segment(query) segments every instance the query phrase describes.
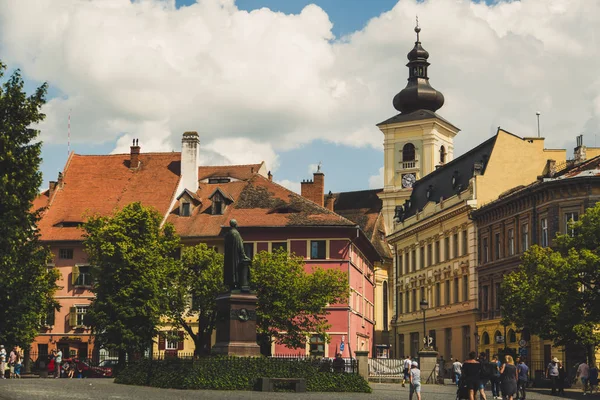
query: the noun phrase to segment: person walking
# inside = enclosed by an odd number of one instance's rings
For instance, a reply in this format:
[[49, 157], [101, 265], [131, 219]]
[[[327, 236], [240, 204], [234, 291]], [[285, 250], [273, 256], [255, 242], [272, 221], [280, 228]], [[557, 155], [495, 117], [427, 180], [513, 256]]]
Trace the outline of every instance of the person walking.
[[459, 382], [462, 375], [462, 364], [457, 358], [452, 365], [452, 367], [453, 373], [455, 377], [455, 381], [458, 388], [459, 385]]
[[421, 381], [420, 372], [417, 361], [411, 361], [411, 368], [409, 374], [410, 385], [409, 400], [413, 400], [413, 394], [416, 393], [417, 400], [421, 400]]
[[519, 363], [517, 366], [518, 377], [517, 386], [517, 394], [516, 396], [517, 400], [526, 400], [526, 389], [528, 381], [528, 373], [529, 369], [525, 362], [523, 358], [521, 358]]
[[557, 389], [557, 385], [559, 378], [558, 363], [559, 361], [555, 356], [547, 366], [546, 371], [546, 378], [551, 380], [551, 394], [555, 396]]
[[485, 388], [487, 384], [487, 382], [491, 379], [492, 375], [492, 369], [491, 362], [488, 362], [487, 358], [487, 354], [485, 352], [481, 352], [479, 356], [479, 361], [481, 365], [481, 369], [479, 387], [480, 399], [487, 400], [485, 392]]
[[462, 364], [461, 373], [462, 371], [462, 379], [469, 393], [469, 400], [475, 400], [475, 394], [479, 389], [481, 377], [481, 364], [476, 360], [477, 353], [473, 351], [469, 353], [468, 359]]
[[591, 395], [595, 389], [597, 394], [598, 392], [598, 369], [595, 363], [591, 363], [589, 371], [589, 391]]
[[517, 369], [514, 364], [514, 361], [511, 355], [505, 355], [505, 363], [501, 366], [500, 370], [501, 378], [501, 386], [502, 394], [505, 400], [512, 400], [515, 395], [517, 391], [517, 382], [518, 378]]
[[408, 354], [403, 361], [403, 376], [402, 387], [405, 387], [405, 382], [409, 382], [410, 378], [409, 371], [410, 373], [411, 365], [411, 358]]
[[587, 388], [588, 384], [589, 374], [589, 365], [584, 361], [578, 366], [576, 377], [580, 379], [583, 387], [583, 395], [586, 395]]
[[499, 364], [497, 355], [493, 355], [490, 365], [492, 369], [492, 374], [490, 378], [491, 387], [493, 398], [495, 400], [500, 400], [500, 379]]
[[557, 381], [558, 395], [564, 395], [565, 394], [564, 389], [566, 382], [567, 378], [567, 374], [565, 369], [561, 361], [558, 361], [557, 366], [558, 364], [558, 373], [559, 373]]
[[22, 352], [17, 351], [17, 354], [15, 368], [15, 378], [21, 378], [21, 372], [23, 359], [21, 353]]
[[14, 380], [15, 376], [15, 368], [17, 357], [17, 350], [16, 346], [14, 346], [9, 355], [8, 364], [9, 365], [10, 373], [9, 378]]

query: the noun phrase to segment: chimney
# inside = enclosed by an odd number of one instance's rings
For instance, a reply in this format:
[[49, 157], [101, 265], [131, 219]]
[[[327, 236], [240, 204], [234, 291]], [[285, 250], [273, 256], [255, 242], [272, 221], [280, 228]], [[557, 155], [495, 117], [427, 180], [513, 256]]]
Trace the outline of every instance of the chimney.
[[553, 178], [557, 171], [556, 165], [556, 161], [551, 159], [548, 159], [546, 164], [545, 173], [545, 177]]
[[51, 198], [55, 191], [58, 184], [58, 182], [56, 181], [50, 181], [49, 184], [49, 198]]
[[333, 195], [331, 191], [329, 191], [329, 192], [326, 199], [325, 206], [327, 209], [333, 212], [334, 210], [335, 197]]
[[182, 139], [181, 166], [181, 180], [184, 188], [194, 193], [198, 190], [198, 154], [199, 136], [197, 132], [194, 131], [184, 132]]
[[272, 181], [273, 180], [273, 176], [271, 172], [272, 171], [268, 171], [268, 176], [267, 174], [269, 181]]
[[130, 169], [137, 169], [139, 166], [139, 162], [140, 148], [138, 144], [139, 143], [139, 139], [133, 139], [133, 142], [131, 147], [130, 148]]
[[309, 180], [301, 182], [301, 195], [306, 198], [312, 201], [322, 207], [324, 206], [324, 174], [320, 170], [320, 164], [317, 171], [313, 175], [313, 180]]
[[574, 154], [575, 164], [579, 164], [585, 161], [586, 159], [586, 148], [583, 144], [583, 135], [580, 135], [576, 137], [577, 142], [577, 146], [574, 150]]

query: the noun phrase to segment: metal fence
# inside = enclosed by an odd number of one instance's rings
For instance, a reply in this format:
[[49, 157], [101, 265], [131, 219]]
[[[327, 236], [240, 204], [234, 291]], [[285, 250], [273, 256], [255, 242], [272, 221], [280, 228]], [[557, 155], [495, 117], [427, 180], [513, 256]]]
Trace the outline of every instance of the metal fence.
[[403, 378], [403, 360], [397, 359], [374, 358], [370, 358], [368, 362], [369, 362], [369, 376], [379, 378]]
[[[287, 354], [277, 354], [269, 357], [270, 359], [281, 360], [313, 360], [317, 361], [321, 363], [321, 370], [328, 370], [328, 364], [333, 372], [333, 363], [334, 359], [326, 357], [321, 358], [317, 358], [313, 356], [302, 354], [293, 355]], [[358, 374], [358, 360], [355, 358], [343, 358], [344, 362], [344, 373]]]

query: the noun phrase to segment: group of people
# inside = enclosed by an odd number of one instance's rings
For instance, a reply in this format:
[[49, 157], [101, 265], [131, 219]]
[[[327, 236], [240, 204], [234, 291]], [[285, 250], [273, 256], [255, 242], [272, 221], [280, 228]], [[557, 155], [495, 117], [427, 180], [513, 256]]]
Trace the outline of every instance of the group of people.
[[523, 360], [518, 359], [516, 363], [510, 354], [505, 356], [502, 363], [496, 354], [488, 362], [486, 353], [481, 352], [478, 358], [476, 352], [470, 352], [467, 360], [462, 363], [456, 359], [452, 366], [458, 390], [458, 398], [473, 400], [478, 392], [481, 399], [486, 400], [485, 387], [489, 381], [491, 385], [492, 395], [494, 400], [502, 399], [507, 400], [525, 400], [529, 369]]
[[404, 360], [402, 361], [403, 365], [403, 380], [402, 385], [404, 388], [407, 381], [409, 384], [409, 399], [411, 400], [416, 393], [417, 400], [421, 400], [421, 380], [420, 371], [418, 367], [418, 363], [416, 360], [412, 360], [410, 356], [406, 356]]
[[49, 359], [47, 367], [48, 372], [54, 374], [54, 378], [59, 378], [63, 376], [66, 378], [71, 378], [75, 377], [81, 378], [84, 374], [84, 370], [80, 369], [80, 365], [77, 361], [77, 359], [71, 359], [63, 360], [63, 352], [58, 348], [52, 350], [51, 354], [49, 355]]
[[[585, 361], [578, 365], [576, 376], [576, 380], [580, 380], [582, 385], [583, 395], [591, 394], [595, 391], [598, 392], [598, 369], [595, 363], [588, 365]], [[564, 394], [564, 389], [567, 377], [565, 369], [561, 361], [554, 357], [548, 365], [546, 369], [546, 377], [551, 380], [552, 394], [558, 393], [560, 395]]]
[[21, 353], [17, 347], [14, 347], [8, 355], [4, 346], [5, 345], [0, 345], [0, 363], [1, 379], [7, 379], [6, 376], [7, 371], [9, 371], [9, 378], [21, 378], [22, 358]]

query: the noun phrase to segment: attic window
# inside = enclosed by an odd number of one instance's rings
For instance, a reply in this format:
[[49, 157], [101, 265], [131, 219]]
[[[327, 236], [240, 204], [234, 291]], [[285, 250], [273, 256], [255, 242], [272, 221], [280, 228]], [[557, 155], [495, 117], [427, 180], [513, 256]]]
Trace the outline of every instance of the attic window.
[[213, 215], [222, 215], [223, 213], [223, 199], [216, 195], [213, 201]]
[[180, 215], [184, 217], [186, 217], [190, 216], [191, 212], [191, 204], [188, 202], [183, 202], [181, 205]]
[[221, 177], [219, 178], [209, 178], [207, 183], [212, 184], [227, 183], [231, 182], [231, 178], [227, 177]]

